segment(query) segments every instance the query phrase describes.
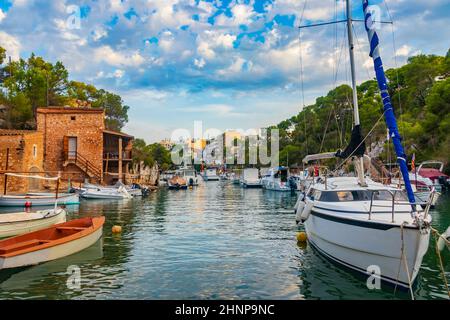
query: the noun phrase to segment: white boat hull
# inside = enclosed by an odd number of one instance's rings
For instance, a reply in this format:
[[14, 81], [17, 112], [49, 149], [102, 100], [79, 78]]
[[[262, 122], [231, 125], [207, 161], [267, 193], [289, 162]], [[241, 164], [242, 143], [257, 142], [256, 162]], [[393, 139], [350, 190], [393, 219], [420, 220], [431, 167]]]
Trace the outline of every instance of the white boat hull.
[[241, 180], [241, 185], [245, 188], [262, 188], [262, 185], [260, 181], [249, 181], [243, 180], [242, 182]]
[[205, 182], [206, 181], [219, 181], [220, 179], [220, 177], [218, 176], [209, 176], [203, 175], [205, 176], [202, 176]]
[[290, 189], [287, 185], [281, 185], [279, 182], [275, 181], [266, 180], [262, 182], [262, 186], [264, 189], [272, 191], [287, 192], [291, 191], [291, 187]]
[[[50, 206], [55, 204], [55, 195], [33, 195], [21, 196], [5, 195], [0, 197], [0, 206], [10, 207], [41, 206]], [[57, 201], [58, 205], [64, 205], [79, 204], [79, 194], [66, 194], [58, 197]]]
[[91, 246], [97, 242], [102, 235], [102, 228], [99, 228], [98, 230], [84, 237], [52, 247], [15, 256], [6, 258], [0, 257], [0, 269], [16, 268], [25, 266], [34, 265], [68, 256], [83, 250]]
[[[40, 211], [32, 213], [26, 213], [0, 214], [0, 238], [10, 237], [27, 233], [35, 231], [49, 227], [55, 224], [62, 223], [66, 221], [66, 211], [62, 209], [57, 209], [56, 214], [50, 215], [46, 218], [46, 213], [51, 213], [55, 210]], [[19, 219], [22, 221], [17, 221]]]
[[392, 284], [396, 284], [408, 288], [409, 282], [413, 283], [419, 271], [423, 257], [427, 251], [430, 234], [428, 230], [422, 232], [415, 228], [403, 228], [403, 234], [406, 258], [410, 277], [409, 281], [405, 266], [402, 260], [402, 253], [401, 228], [397, 226], [386, 229], [386, 224], [380, 224], [379, 229], [373, 225], [359, 226], [339, 221], [332, 221], [313, 211], [305, 223], [305, 229], [310, 243], [327, 257], [358, 272], [369, 274], [368, 266], [378, 266], [381, 273], [381, 279]]

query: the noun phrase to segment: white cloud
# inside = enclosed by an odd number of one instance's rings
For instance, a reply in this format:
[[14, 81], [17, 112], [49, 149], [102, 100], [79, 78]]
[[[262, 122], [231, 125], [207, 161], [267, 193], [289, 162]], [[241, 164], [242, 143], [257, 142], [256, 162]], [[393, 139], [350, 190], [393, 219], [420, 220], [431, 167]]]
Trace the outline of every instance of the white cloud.
[[404, 45], [400, 47], [400, 48], [396, 50], [396, 54], [397, 56], [406, 57], [410, 54], [412, 49], [411, 47], [407, 45]]
[[199, 68], [203, 68], [206, 64], [205, 60], [202, 58], [198, 59], [194, 59], [194, 63], [196, 67], [197, 66]]
[[112, 66], [123, 66], [136, 67], [144, 63], [145, 59], [140, 55], [138, 51], [130, 52], [132, 53], [127, 53], [115, 51], [109, 46], [103, 46], [94, 50], [94, 59], [97, 61], [102, 61]]
[[102, 38], [106, 37], [108, 34], [108, 32], [102, 27], [96, 27], [92, 33], [92, 37], [94, 41], [97, 41], [101, 39]]
[[6, 15], [0, 8], [0, 24], [2, 21], [6, 16]]
[[234, 107], [230, 105], [226, 104], [208, 104], [203, 106], [195, 107], [189, 107], [179, 108], [179, 111], [186, 112], [192, 112], [211, 113], [220, 116], [225, 117], [229, 117], [240, 116], [241, 114], [236, 112]]
[[10, 57], [14, 60], [18, 60], [20, 57], [21, 45], [19, 40], [13, 36], [3, 31], [0, 31], [0, 46], [2, 46], [7, 51], [7, 55], [12, 56]]

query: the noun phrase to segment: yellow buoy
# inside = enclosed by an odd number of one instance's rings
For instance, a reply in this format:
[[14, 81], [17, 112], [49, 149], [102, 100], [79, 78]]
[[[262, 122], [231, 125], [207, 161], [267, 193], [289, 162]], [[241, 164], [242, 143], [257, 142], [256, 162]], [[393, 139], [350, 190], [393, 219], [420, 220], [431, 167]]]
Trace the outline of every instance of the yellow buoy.
[[120, 226], [116, 226], [118, 225], [112, 227], [112, 232], [115, 233], [121, 233], [122, 231], [122, 227]]
[[305, 232], [299, 232], [297, 235], [297, 241], [301, 243], [302, 243], [306, 242], [307, 238], [307, 236]]

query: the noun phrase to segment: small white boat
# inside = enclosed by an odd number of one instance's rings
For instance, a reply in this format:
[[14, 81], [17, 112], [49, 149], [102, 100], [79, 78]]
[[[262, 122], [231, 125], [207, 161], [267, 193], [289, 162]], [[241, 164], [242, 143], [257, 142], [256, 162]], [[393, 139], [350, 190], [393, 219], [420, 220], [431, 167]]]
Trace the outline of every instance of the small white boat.
[[241, 184], [244, 188], [261, 188], [262, 186], [261, 180], [259, 176], [259, 170], [255, 168], [246, 168], [248, 169], [244, 169], [243, 174], [241, 181], [240, 180]]
[[15, 207], [19, 207], [50, 206], [54, 204], [56, 200], [59, 205], [66, 205], [79, 204], [79, 195], [75, 193], [65, 194], [60, 195], [56, 198], [55, 193], [44, 193], [46, 194], [22, 195], [0, 195], [0, 206]]
[[124, 189], [132, 196], [142, 196], [142, 189], [132, 186], [127, 186], [122, 183], [123, 182], [118, 182], [114, 185], [110, 186], [104, 186], [87, 183], [84, 183], [83, 187], [84, 191], [89, 190], [104, 190], [108, 192], [112, 190], [119, 190], [120, 188]]
[[63, 208], [58, 208], [54, 209], [31, 212], [8, 213], [4, 214], [0, 214], [0, 238], [9, 237], [19, 235], [49, 227], [55, 224], [66, 222], [66, 212]]
[[58, 259], [81, 251], [95, 244], [101, 237], [105, 217], [95, 217], [75, 220], [55, 225], [49, 228], [25, 234], [0, 241], [0, 269], [7, 269], [39, 264], [44, 262]]
[[288, 175], [289, 177], [288, 169], [284, 167], [278, 167], [276, 168], [271, 168], [263, 178], [261, 179], [262, 187], [267, 190], [276, 191], [287, 192], [292, 190], [292, 189], [288, 182]]
[[187, 183], [188, 186], [198, 186], [199, 182], [198, 181], [198, 176], [196, 171], [194, 170], [196, 169], [185, 168], [181, 168], [175, 173], [179, 176], [185, 179]]
[[119, 199], [117, 200], [125, 199], [129, 199], [133, 197], [125, 188], [121, 187], [117, 189], [115, 188], [99, 188], [95, 189], [91, 188], [87, 189], [81, 195], [83, 198], [88, 199]]
[[217, 169], [215, 168], [209, 168], [204, 171], [202, 176], [205, 182], [206, 181], [219, 181], [220, 179], [219, 175], [217, 175]]

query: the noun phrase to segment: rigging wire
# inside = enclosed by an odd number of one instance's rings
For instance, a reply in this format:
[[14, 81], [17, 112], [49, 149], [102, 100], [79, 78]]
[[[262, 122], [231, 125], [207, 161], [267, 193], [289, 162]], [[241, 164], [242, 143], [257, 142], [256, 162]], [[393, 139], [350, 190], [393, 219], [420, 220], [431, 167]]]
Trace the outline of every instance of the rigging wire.
[[[301, 29], [299, 29], [299, 39], [300, 69], [301, 87], [302, 101], [303, 105], [302, 109], [304, 116], [304, 131], [305, 141], [306, 153], [309, 154], [308, 145], [307, 131], [306, 120], [305, 96], [304, 88], [304, 84], [303, 63], [302, 45], [301, 36]], [[300, 26], [302, 22], [307, 3], [307, 0], [305, 0], [300, 18]]]
[[401, 99], [401, 93], [400, 80], [398, 68], [397, 49], [396, 43], [395, 32], [394, 21], [390, 12], [390, 10], [386, 0], [384, 0], [384, 2], [389, 18], [392, 23], [391, 22], [392, 41], [394, 57], [394, 63], [396, 72], [397, 88], [398, 99], [400, 115], [400, 132], [404, 139], [406, 138], [405, 135], [405, 128], [403, 119], [403, 115]]

